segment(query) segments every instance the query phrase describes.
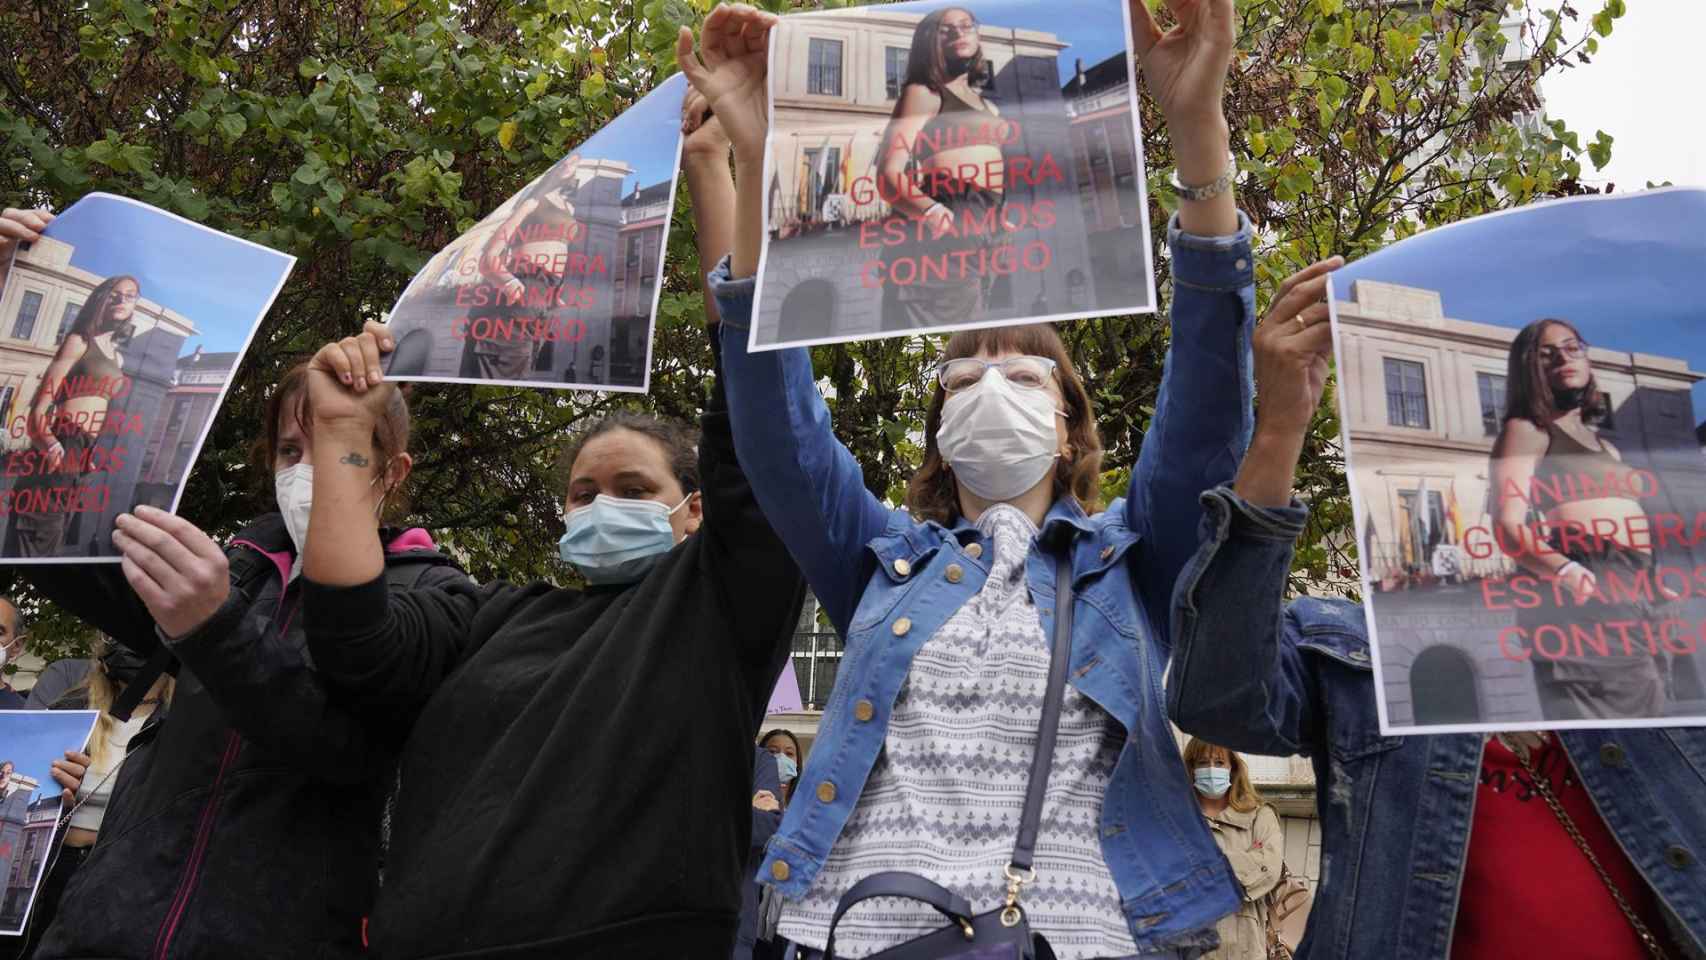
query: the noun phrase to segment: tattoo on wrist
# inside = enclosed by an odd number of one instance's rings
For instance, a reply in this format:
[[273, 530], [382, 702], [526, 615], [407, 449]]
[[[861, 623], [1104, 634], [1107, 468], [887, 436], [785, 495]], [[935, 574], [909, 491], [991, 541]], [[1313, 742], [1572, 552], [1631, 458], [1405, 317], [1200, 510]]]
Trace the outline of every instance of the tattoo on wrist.
[[353, 451], [347, 454], [338, 461], [341, 463], [361, 468], [369, 467], [370, 463], [369, 458]]

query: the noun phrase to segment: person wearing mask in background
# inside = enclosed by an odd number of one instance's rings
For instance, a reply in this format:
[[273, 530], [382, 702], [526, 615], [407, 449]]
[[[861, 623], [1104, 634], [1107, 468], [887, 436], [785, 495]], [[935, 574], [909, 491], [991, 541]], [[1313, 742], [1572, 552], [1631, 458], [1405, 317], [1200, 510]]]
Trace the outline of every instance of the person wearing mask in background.
[[1307, 754], [1312, 758], [1322, 834], [1321, 876], [1298, 955], [1301, 960], [1440, 960], [1695, 958], [1706, 948], [1706, 728], [1573, 730], [1543, 733], [1382, 736], [1379, 726], [1367, 626], [1360, 605], [1314, 598], [1285, 599], [1294, 543], [1308, 515], [1292, 495], [1292, 482], [1308, 428], [1326, 382], [1333, 347], [1325, 302], [1304, 309], [1276, 314], [1255, 333], [1255, 369], [1262, 402], [1253, 441], [1233, 483], [1203, 492], [1205, 542], [1178, 582], [1174, 612], [1174, 658], [1168, 683], [1169, 713], [1183, 731], [1235, 749], [1269, 755]]
[[[1249, 336], [1255, 320], [1250, 226], [1233, 204], [1223, 91], [1235, 39], [1233, 0], [1168, 3], [1180, 24], [1164, 35], [1143, 2], [1130, 4], [1139, 61], [1172, 138], [1185, 197], [1169, 233], [1173, 251], [1172, 345], [1159, 399], [1125, 498], [1096, 514], [1101, 446], [1091, 401], [1053, 327], [1035, 324], [961, 333], [948, 339], [926, 419], [924, 461], [908, 492], [909, 512], [889, 509], [867, 491], [857, 462], [836, 439], [805, 348], [747, 353], [764, 199], [766, 40], [774, 17], [748, 7], [720, 7], [706, 19], [697, 56], [690, 31], [679, 35], [678, 60], [735, 142], [739, 215], [734, 253], [711, 277], [723, 317], [727, 382], [739, 453], [767, 515], [791, 548], [848, 648], [818, 740], [759, 876], [785, 895], [781, 932], [813, 953], [824, 950], [838, 903], [854, 885], [881, 871], [925, 875], [982, 914], [1007, 904], [1012, 876], [1024, 916], [1063, 959], [1181, 956], [1213, 943], [1215, 921], [1237, 908], [1241, 892], [1194, 803], [1155, 681], [1166, 667], [1171, 588], [1196, 543], [1200, 489], [1230, 478], [1250, 426]], [[1012, 863], [1050, 666], [1057, 565], [1066, 563], [1077, 589], [1066, 692], [1046, 792], [1034, 873]], [[945, 919], [924, 902], [885, 898], [856, 905], [834, 929], [841, 955], [865, 956], [943, 928]], [[1298, 296], [1319, 297], [1322, 286], [1305, 280]]]
[[95, 843], [130, 743], [148, 723], [161, 717], [169, 706], [175, 681], [169, 674], [161, 674], [131, 712], [130, 719], [120, 722], [109, 713], [130, 682], [145, 669], [148, 661], [103, 637], [96, 640], [83, 680], [49, 706], [56, 710], [95, 710], [100, 712], [86, 752], [70, 751], [52, 765], [54, 778], [66, 791], [64, 803], [68, 816], [60, 842], [54, 847], [23, 932], [17, 960], [30, 960], [42, 933], [51, 927], [67, 882], [79, 871]]
[[[60, 921], [44, 931], [35, 958], [242, 957], [249, 960], [358, 957], [362, 952], [362, 922], [372, 898], [381, 799], [388, 784], [393, 745], [373, 739], [352, 711], [341, 706], [310, 665], [303, 628], [300, 564], [312, 489], [312, 416], [305, 363], [288, 370], [269, 394], [251, 465], [256, 476], [269, 477], [278, 509], [249, 522], [223, 549], [188, 520], [146, 507], [119, 516], [112, 540], [123, 558], [116, 566], [30, 566], [24, 573], [47, 598], [149, 661], [142, 676], [177, 661], [173, 707], [132, 737], [94, 846], [60, 899]], [[400, 512], [408, 467], [409, 408], [399, 394], [375, 419], [372, 442], [384, 459], [368, 474], [359, 520], [383, 543], [387, 583], [396, 590], [465, 578], [422, 531], [379, 526], [386, 507]]]
[[791, 731], [783, 728], [777, 728], [768, 732], [763, 736], [761, 744], [776, 760], [783, 789], [780, 797], [785, 808], [791, 801], [798, 777], [800, 764], [804, 755], [797, 738]]
[[9, 598], [0, 597], [0, 710], [26, 709], [27, 705], [26, 697], [12, 687], [4, 670], [10, 664], [15, 663], [24, 652], [25, 637], [18, 608]]
[[1226, 857], [1244, 894], [1237, 911], [1222, 918], [1216, 926], [1221, 944], [1203, 960], [1264, 960], [1268, 956], [1266, 896], [1279, 883], [1283, 861], [1283, 835], [1277, 812], [1263, 802], [1251, 781], [1245, 760], [1236, 753], [1192, 737], [1183, 751], [1184, 764], [1191, 774], [1198, 804], [1220, 850]]
[[[317, 472], [306, 572], [306, 630], [316, 666], [348, 695], [416, 718], [402, 760], [385, 880], [369, 931], [374, 951], [393, 960], [454, 956], [459, 960], [629, 956], [728, 960], [735, 944], [753, 808], [753, 743], [789, 646], [805, 591], [799, 569], [763, 517], [735, 455], [712, 313], [710, 361], [716, 372], [699, 428], [632, 413], [616, 413], [578, 433], [560, 455], [566, 528], [558, 549], [587, 585], [569, 589], [548, 583], [465, 585], [388, 596], [375, 585], [382, 547], [360, 523], [365, 467], [383, 456], [370, 443], [373, 418], [396, 388], [384, 381], [379, 359], [393, 344], [382, 324], [322, 349], [313, 365], [315, 457], [332, 466]], [[711, 174], [728, 159], [713, 122], [688, 135], [682, 151], [701, 255], [709, 264], [729, 249], [733, 200]], [[646, 729], [654, 736], [588, 737], [592, 729]]]

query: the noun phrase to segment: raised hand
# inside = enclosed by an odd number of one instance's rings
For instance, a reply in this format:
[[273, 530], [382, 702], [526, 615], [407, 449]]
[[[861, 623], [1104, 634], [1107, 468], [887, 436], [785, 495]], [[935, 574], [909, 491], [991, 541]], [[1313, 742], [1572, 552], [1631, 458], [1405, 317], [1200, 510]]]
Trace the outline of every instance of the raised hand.
[[684, 159], [703, 157], [720, 160], [726, 165], [731, 143], [719, 120], [711, 110], [709, 103], [703, 94], [691, 87], [684, 98], [682, 114], [683, 151]]
[[361, 334], [328, 344], [315, 354], [309, 365], [310, 408], [316, 422], [356, 419], [376, 423], [385, 410], [395, 386], [384, 381], [380, 361], [381, 355], [394, 349], [394, 341], [387, 327], [375, 321], [367, 321]]
[[1344, 262], [1337, 256], [1316, 262], [1285, 279], [1271, 307], [1253, 335], [1258, 403], [1257, 431], [1271, 431], [1300, 439], [1306, 432], [1323, 394], [1333, 347], [1329, 319], [1329, 308], [1324, 299], [1330, 273]]
[[1222, 99], [1235, 41], [1234, 0], [1167, 0], [1166, 4], [1177, 24], [1170, 30], [1162, 32], [1145, 0], [1129, 0], [1134, 32], [1134, 47], [1149, 90], [1167, 119], [1170, 128], [1223, 120]]
[[54, 219], [54, 215], [45, 209], [28, 210], [7, 208], [0, 215], [0, 260], [8, 259], [19, 242], [32, 242], [40, 237], [40, 232]]
[[122, 554], [121, 570], [160, 628], [169, 638], [186, 636], [211, 618], [225, 602], [230, 590], [228, 563], [223, 550], [197, 526], [182, 518], [148, 506], [140, 506], [134, 514], [124, 513], [117, 516], [112, 541]]
[[768, 129], [767, 54], [769, 31], [777, 21], [776, 16], [744, 4], [723, 4], [711, 11], [700, 30], [700, 50], [695, 54], [692, 30], [683, 26], [678, 37], [677, 58], [693, 87], [704, 97], [732, 144], [738, 158], [760, 158]]

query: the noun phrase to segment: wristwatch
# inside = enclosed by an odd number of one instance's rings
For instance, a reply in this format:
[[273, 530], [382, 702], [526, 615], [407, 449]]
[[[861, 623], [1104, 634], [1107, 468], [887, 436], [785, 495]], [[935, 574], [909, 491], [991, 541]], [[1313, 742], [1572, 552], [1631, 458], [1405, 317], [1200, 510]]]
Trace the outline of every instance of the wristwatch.
[[1198, 187], [1188, 186], [1181, 181], [1176, 167], [1170, 174], [1170, 184], [1182, 200], [1201, 201], [1215, 198], [1229, 190], [1237, 177], [1238, 169], [1235, 157], [1229, 153], [1227, 169], [1221, 176], [1209, 184]]

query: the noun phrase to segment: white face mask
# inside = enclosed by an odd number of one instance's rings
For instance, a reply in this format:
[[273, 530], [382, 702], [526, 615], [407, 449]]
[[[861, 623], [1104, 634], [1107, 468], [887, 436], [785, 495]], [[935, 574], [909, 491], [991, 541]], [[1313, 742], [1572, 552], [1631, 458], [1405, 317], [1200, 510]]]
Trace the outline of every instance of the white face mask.
[[1066, 415], [1055, 407], [1055, 399], [1048, 390], [1013, 387], [997, 367], [990, 367], [976, 385], [949, 395], [944, 404], [937, 437], [938, 449], [960, 483], [973, 493], [989, 501], [1010, 501], [1034, 487], [1051, 469], [1059, 453], [1054, 417]]
[[313, 494], [313, 469], [310, 464], [298, 463], [275, 472], [275, 497], [288, 533], [294, 545], [298, 558], [304, 554]]

